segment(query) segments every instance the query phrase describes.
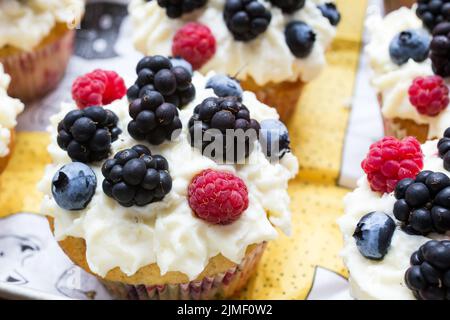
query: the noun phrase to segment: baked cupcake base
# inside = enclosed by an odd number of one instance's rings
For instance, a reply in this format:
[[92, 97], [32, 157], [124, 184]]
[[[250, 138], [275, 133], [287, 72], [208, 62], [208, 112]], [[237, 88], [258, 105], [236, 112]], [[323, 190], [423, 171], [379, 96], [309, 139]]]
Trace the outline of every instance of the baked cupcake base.
[[5, 70], [11, 77], [11, 82], [8, 92], [10, 96], [18, 98], [24, 102], [28, 102], [43, 96], [52, 90], [57, 86], [64, 74], [69, 60], [73, 51], [75, 31], [68, 28], [66, 24], [58, 23], [51, 32], [36, 48], [29, 52], [9, 47], [0, 49], [0, 63], [3, 63]]
[[384, 3], [385, 13], [388, 13], [400, 8], [401, 7], [403, 6], [410, 7], [418, 1], [414, 0], [384, 0]]
[[252, 78], [248, 78], [248, 79], [241, 81], [242, 89], [254, 92], [259, 100], [265, 104], [275, 108], [279, 114], [282, 121], [286, 123], [298, 103], [304, 84], [300, 79], [294, 82], [269, 83], [263, 86], [258, 85]]
[[[412, 120], [408, 119], [403, 119], [397, 118], [389, 119], [384, 117], [382, 113], [381, 114], [383, 122], [384, 132], [385, 136], [392, 136], [401, 139], [407, 136], [413, 136], [417, 138], [421, 144], [425, 143], [428, 139], [429, 125], [425, 124], [419, 124]], [[378, 100], [381, 107], [383, 105], [382, 96], [378, 94]]]
[[14, 142], [15, 132], [14, 130], [10, 130], [11, 134], [11, 137], [9, 145], [9, 149], [10, 151], [7, 156], [3, 157], [0, 157], [0, 174], [5, 170], [11, 157], [12, 152], [14, 147]]
[[[162, 300], [201, 300], [230, 298], [244, 287], [256, 270], [256, 266], [262, 257], [266, 244], [262, 243], [249, 246], [243, 261], [237, 265], [221, 255], [216, 256], [210, 260], [202, 273], [194, 281], [189, 281], [186, 275], [179, 272], [167, 272], [164, 276], [160, 275], [159, 267], [155, 264], [148, 265], [140, 269], [132, 276], [127, 276], [118, 267], [112, 270], [103, 278], [95, 274], [90, 270], [86, 258], [86, 245], [84, 239], [72, 237], [68, 237], [58, 243], [69, 258], [77, 265], [97, 277], [115, 299]], [[50, 226], [53, 231], [53, 218], [48, 217]]]

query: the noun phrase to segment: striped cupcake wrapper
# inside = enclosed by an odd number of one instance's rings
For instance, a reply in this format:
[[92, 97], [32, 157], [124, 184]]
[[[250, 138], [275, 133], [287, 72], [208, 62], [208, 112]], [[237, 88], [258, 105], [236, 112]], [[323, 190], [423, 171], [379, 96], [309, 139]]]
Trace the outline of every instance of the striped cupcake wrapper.
[[4, 66], [5, 70], [11, 77], [11, 83], [8, 91], [11, 96], [18, 98], [24, 102], [28, 102], [41, 97], [51, 91], [58, 85], [64, 74], [69, 60], [73, 52], [75, 32], [74, 30], [67, 30], [63, 35], [56, 40], [37, 48], [30, 52], [22, 52], [0, 57], [0, 61]]
[[254, 273], [264, 251], [266, 244], [262, 243], [249, 253], [245, 257], [241, 263], [223, 273], [213, 276], [206, 277], [201, 280], [192, 281], [188, 283], [180, 284], [152, 285], [153, 286], [141, 285], [131, 285], [119, 282], [114, 282], [101, 279], [100, 280], [114, 298], [122, 300], [200, 300], [222, 299], [229, 298], [242, 289]]

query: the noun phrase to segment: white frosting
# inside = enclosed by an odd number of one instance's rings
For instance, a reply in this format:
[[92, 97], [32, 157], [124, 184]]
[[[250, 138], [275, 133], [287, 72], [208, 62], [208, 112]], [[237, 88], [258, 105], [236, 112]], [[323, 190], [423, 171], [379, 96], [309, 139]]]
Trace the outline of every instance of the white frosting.
[[[321, 71], [325, 64], [325, 50], [330, 44], [335, 35], [335, 29], [315, 5], [323, 3], [322, 0], [307, 0], [304, 8], [290, 15], [283, 14], [279, 8], [273, 6], [267, 1], [262, 2], [271, 9], [272, 19], [267, 31], [251, 42], [235, 41], [227, 28], [223, 18], [223, 12], [224, 0], [209, 0], [205, 7], [183, 17], [179, 19], [171, 19], [167, 17], [165, 10], [158, 5], [156, 1], [132, 0], [129, 6], [130, 15], [135, 26], [134, 35], [134, 43], [137, 49], [145, 54], [152, 55], [156, 54], [171, 55], [172, 40], [176, 31], [188, 21], [197, 21], [209, 27], [216, 39], [217, 47], [215, 55], [199, 70], [204, 73], [212, 70], [233, 75], [242, 80], [251, 77], [260, 85], [272, 82], [295, 81], [300, 78], [304, 82], [312, 80]], [[311, 55], [303, 59], [296, 58], [289, 49], [286, 43], [284, 34], [285, 26], [292, 20], [298, 20], [306, 23], [313, 29], [317, 36]]]
[[381, 95], [383, 100], [382, 109], [383, 116], [388, 119], [398, 118], [403, 119], [409, 119], [419, 124], [429, 124], [428, 138], [431, 139], [441, 136], [450, 122], [450, 108], [447, 108], [435, 117], [430, 117], [425, 115], [421, 115], [409, 101], [408, 88], [416, 77], [433, 75], [431, 65], [431, 61], [428, 57], [424, 62], [418, 63], [410, 59], [406, 64], [399, 66], [393, 63], [390, 57], [389, 50], [389, 45], [394, 36], [402, 31], [411, 29], [420, 30], [425, 33], [428, 33], [423, 27], [421, 20], [415, 15], [415, 6], [411, 9], [404, 7], [389, 14], [384, 18], [378, 15], [374, 15], [369, 18], [367, 22], [367, 27], [371, 36], [371, 40], [366, 49], [373, 72], [372, 84]]
[[0, 158], [8, 155], [10, 151], [9, 146], [11, 138], [11, 131], [16, 125], [16, 118], [19, 113], [23, 111], [24, 107], [20, 100], [12, 98], [8, 96], [7, 91], [10, 81], [10, 76], [5, 73], [2, 65], [0, 62]]
[[[357, 188], [346, 196], [344, 200], [345, 208], [345, 213], [338, 222], [344, 237], [344, 248], [341, 254], [350, 273], [350, 284], [352, 296], [358, 299], [368, 299], [399, 300], [414, 299], [412, 291], [407, 288], [404, 279], [405, 272], [409, 268], [411, 255], [423, 244], [431, 239], [445, 238], [445, 236], [430, 233], [429, 237], [409, 235], [404, 232], [398, 227], [394, 233], [388, 253], [382, 261], [374, 261], [363, 257], [357, 248], [355, 240], [352, 236], [356, 226], [363, 215], [375, 211], [381, 211], [391, 216], [395, 220], [393, 213], [393, 207], [396, 200], [393, 193], [381, 195], [371, 190], [365, 175], [359, 179]], [[443, 167], [443, 161], [437, 154], [437, 141], [430, 141], [421, 146], [424, 154], [424, 169], [449, 174]], [[449, 232], [446, 238], [450, 238]]]
[[79, 21], [84, 11], [84, 0], [29, 0], [25, 1], [13, 0], [0, 0], [0, 48], [4, 47], [8, 45], [23, 50], [30, 51], [36, 46], [49, 34], [56, 23], [67, 23], [68, 27], [75, 28]]
[[[65, 152], [59, 148], [56, 141], [57, 125], [67, 112], [76, 107], [71, 104], [64, 104], [60, 113], [51, 118], [51, 127], [52, 141], [48, 149], [53, 161], [47, 168], [39, 188], [45, 195], [42, 206], [42, 213], [55, 217], [55, 235], [58, 241], [69, 235], [86, 239], [87, 250], [86, 254], [89, 267], [98, 275], [103, 276], [111, 269], [118, 267], [128, 275], [132, 275], [140, 268], [148, 264], [157, 263], [163, 274], [169, 271], [180, 271], [192, 279], [202, 272], [210, 259], [220, 253], [237, 264], [243, 259], [247, 246], [276, 238], [277, 232], [274, 226], [281, 228], [285, 233], [290, 233], [291, 219], [289, 206], [290, 200], [287, 192], [288, 180], [294, 177], [298, 170], [297, 158], [291, 153], [286, 154], [279, 164], [271, 164], [265, 157], [257, 141], [246, 165], [219, 165], [189, 145], [187, 123], [192, 115], [194, 107], [208, 97], [215, 95], [211, 89], [205, 89], [206, 78], [196, 73], [193, 80], [197, 91], [195, 100], [179, 112], [183, 125], [183, 131], [176, 141], [157, 146], [148, 145], [153, 154], [162, 154], [169, 161], [169, 170], [173, 180], [173, 189], [162, 201], [141, 207], [124, 208], [103, 193], [101, 185], [103, 180], [100, 164], [92, 166], [96, 174], [98, 182], [96, 193], [86, 209], [74, 212], [69, 212], [58, 207], [51, 194], [51, 185], [52, 177], [61, 166], [71, 161]], [[226, 226], [209, 224], [198, 218], [194, 217], [187, 201], [187, 188], [194, 175], [207, 168], [231, 171], [245, 181], [249, 192], [249, 207], [236, 222]], [[113, 154], [139, 143], [130, 137], [126, 128], [131, 119], [128, 114], [128, 104], [125, 98], [105, 107], [117, 113], [123, 133], [112, 146]], [[270, 118], [279, 118], [275, 110], [257, 101], [254, 93], [244, 92], [243, 102], [249, 109], [253, 118], [259, 121]]]

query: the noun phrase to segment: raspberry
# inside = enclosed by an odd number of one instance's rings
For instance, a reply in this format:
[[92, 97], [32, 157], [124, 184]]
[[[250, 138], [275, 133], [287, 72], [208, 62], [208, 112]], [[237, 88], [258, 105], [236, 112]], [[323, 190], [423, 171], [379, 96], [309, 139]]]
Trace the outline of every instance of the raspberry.
[[439, 76], [429, 76], [427, 77], [418, 77], [413, 80], [413, 82], [408, 91], [411, 104], [416, 107], [417, 111], [421, 114], [431, 116], [436, 116], [449, 105], [449, 90], [443, 79]]
[[222, 171], [216, 171], [211, 169], [207, 169], [195, 176], [188, 188], [188, 198], [189, 204], [196, 216], [212, 224], [229, 224], [237, 220], [240, 216], [248, 207], [248, 191], [244, 182], [239, 178], [231, 173]]
[[392, 192], [395, 188], [398, 181], [407, 178], [415, 178], [423, 166], [423, 155], [420, 144], [415, 137], [407, 137], [401, 140], [391, 137], [386, 137], [371, 145], [368, 155], [361, 163], [362, 168], [367, 175], [368, 180], [372, 190], [378, 192]]
[[185, 25], [177, 31], [173, 39], [172, 50], [173, 55], [181, 57], [188, 61], [192, 65], [194, 69], [198, 69], [202, 66], [215, 54], [216, 48], [216, 40], [208, 27], [200, 23], [190, 22]]
[[123, 79], [114, 71], [108, 71], [97, 69], [93, 71], [77, 78], [72, 85], [72, 96], [80, 109], [83, 109], [90, 106], [106, 105], [109, 104], [115, 100], [122, 98], [125, 94], [127, 90]]

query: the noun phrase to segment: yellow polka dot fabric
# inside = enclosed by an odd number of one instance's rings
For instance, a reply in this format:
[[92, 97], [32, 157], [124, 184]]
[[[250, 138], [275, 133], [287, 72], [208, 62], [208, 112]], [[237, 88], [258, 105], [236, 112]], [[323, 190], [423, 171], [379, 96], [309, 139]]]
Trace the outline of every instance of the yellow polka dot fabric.
[[[336, 0], [343, 17], [338, 30], [338, 35], [327, 56], [329, 65], [319, 78], [305, 86], [298, 106], [289, 124], [293, 151], [298, 156], [300, 164], [300, 173], [290, 184], [289, 191], [292, 199], [293, 235], [289, 237], [282, 235], [275, 241], [270, 242], [259, 266], [256, 275], [239, 297], [245, 299], [305, 299], [312, 286], [315, 268], [319, 266], [346, 276], [346, 270], [338, 254], [342, 245], [342, 238], [335, 221], [342, 213], [342, 198], [349, 190], [336, 186], [339, 175], [345, 132], [349, 115], [349, 105], [353, 92], [360, 51], [364, 17], [367, 0]], [[50, 160], [46, 150], [49, 140], [48, 134], [43, 133], [24, 132], [17, 135], [16, 145], [10, 164], [0, 178], [0, 217], [19, 212], [38, 212], [42, 195], [36, 189], [36, 185], [42, 175], [45, 166]]]

